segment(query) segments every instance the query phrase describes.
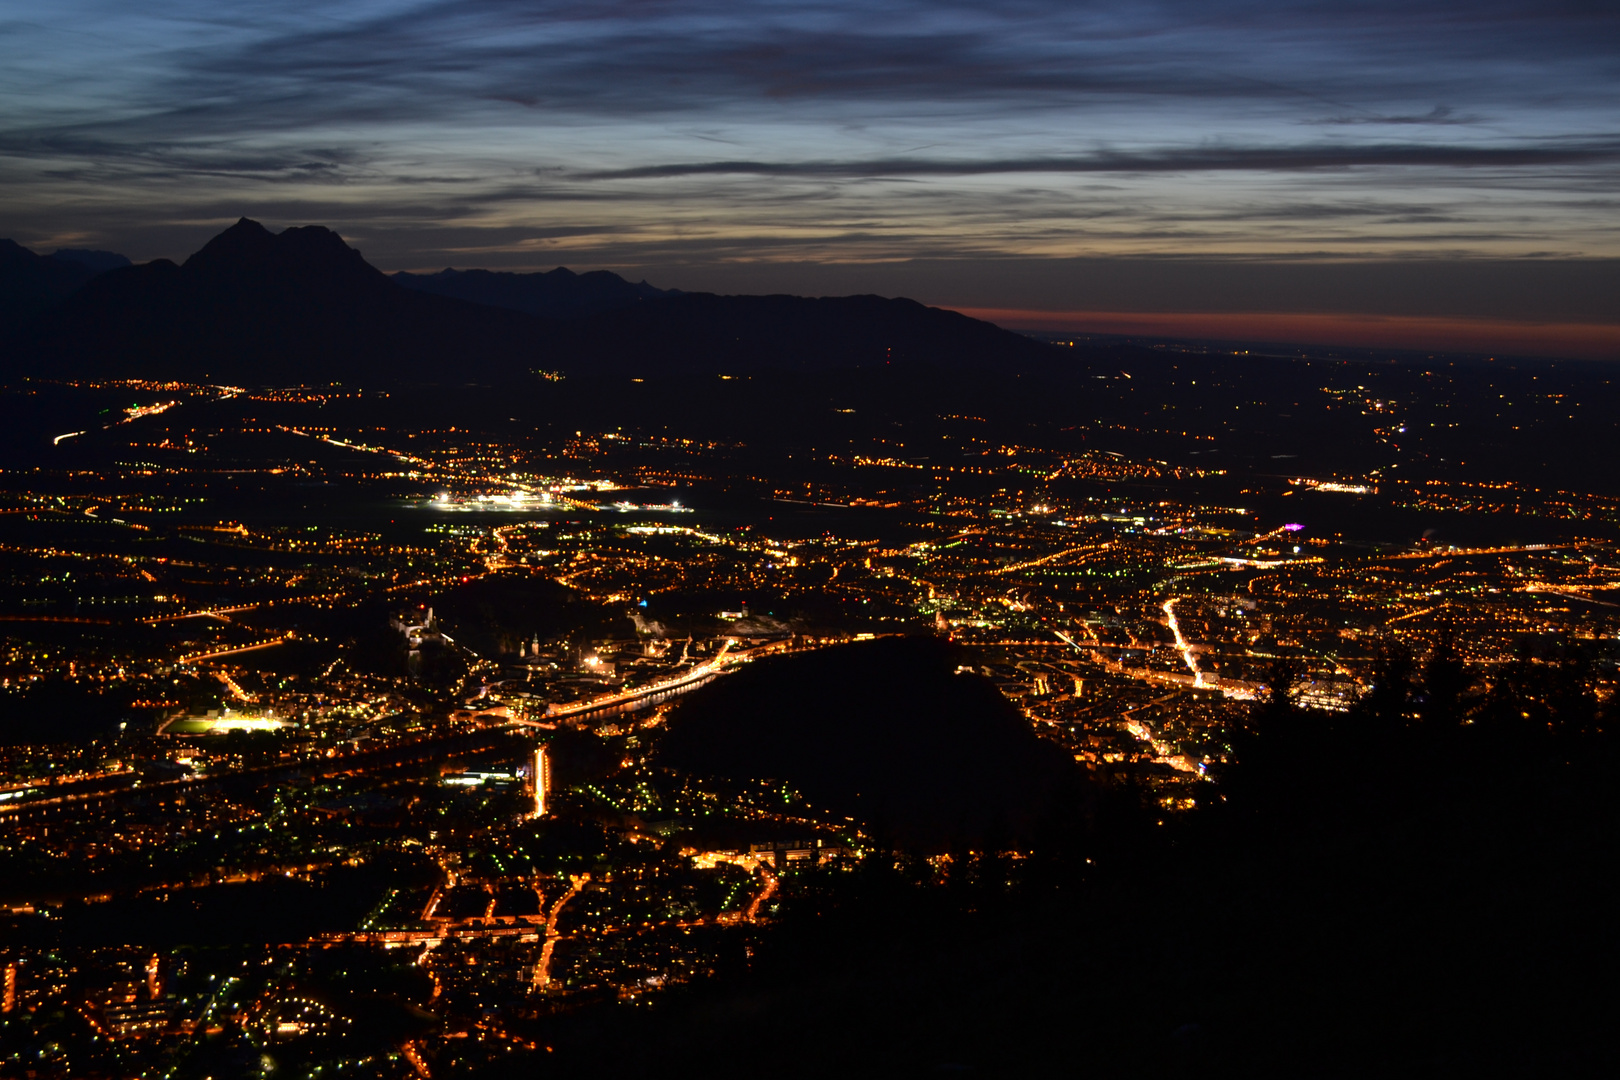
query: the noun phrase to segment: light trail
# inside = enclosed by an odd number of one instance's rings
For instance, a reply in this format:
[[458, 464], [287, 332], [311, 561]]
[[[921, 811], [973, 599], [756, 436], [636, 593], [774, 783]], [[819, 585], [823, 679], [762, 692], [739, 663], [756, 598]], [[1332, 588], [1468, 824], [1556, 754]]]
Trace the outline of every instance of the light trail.
[[107, 426], [108, 428], [121, 424], [130, 423], [141, 418], [160, 414], [180, 404], [178, 399], [146, 406], [134, 406], [125, 410], [126, 415], [123, 419]]
[[777, 891], [779, 886], [779, 879], [761, 862], [759, 866], [759, 871], [766, 881], [765, 887], [751, 902], [744, 917], [745, 921], [752, 923], [757, 922], [759, 910]]
[[1600, 600], [1584, 594], [1589, 591], [1607, 590], [1619, 587], [1616, 583], [1612, 583], [1582, 586], [1569, 586], [1541, 583], [1533, 583], [1514, 590], [1527, 593], [1549, 593], [1597, 605], [1612, 607], [1620, 607], [1620, 605], [1609, 601]]
[[[1189, 687], [1196, 686], [1193, 676], [1142, 668], [1129, 668], [1121, 661], [1108, 657], [1106, 653], [1107, 645], [1081, 643], [1063, 630], [1050, 631], [1063, 642], [1079, 652], [1087, 654], [1108, 672], [1150, 684], [1164, 685], [1168, 684]], [[1224, 696], [1253, 701], [1258, 693], [1258, 685], [1239, 680], [1216, 676], [1213, 681], [1205, 680], [1201, 685], [1205, 688], [1219, 690]]]
[[1137, 718], [1135, 714], [1174, 700], [1176, 694], [1172, 694], [1135, 706], [1121, 714], [1120, 719], [1124, 728], [1137, 739], [1150, 745], [1157, 756], [1156, 761], [1181, 771], [1197, 776], [1203, 776], [1203, 770], [1200, 764], [1175, 751], [1175, 747], [1159, 739], [1147, 723]]
[[1099, 544], [1083, 545], [1069, 548], [1035, 559], [1003, 567], [991, 572], [994, 575], [1011, 573], [1037, 566], [1043, 565], [1049, 562], [1069, 555], [1081, 553], [1106, 550], [1112, 547], [1112, 542], [1106, 542]]
[[1204, 675], [1197, 665], [1190, 645], [1182, 633], [1174, 611], [1175, 597], [1165, 602], [1162, 609], [1167, 617], [1168, 626], [1174, 636], [1175, 644], [1185, 663], [1194, 675], [1194, 686], [1201, 689], [1205, 686]]
[[72, 623], [94, 625], [111, 625], [113, 620], [66, 616], [30, 615], [19, 615], [7, 614], [0, 616], [0, 621], [17, 622], [43, 622]]
[[545, 926], [545, 942], [535, 968], [533, 986], [536, 992], [544, 992], [550, 984], [549, 969], [556, 941], [558, 940], [557, 925], [561, 913], [565, 905], [584, 888], [590, 880], [589, 872], [570, 877], [571, 889], [558, 899], [547, 919]]
[[[603, 507], [571, 498], [562, 493], [530, 483], [500, 484], [499, 478], [439, 464], [429, 459], [386, 447], [353, 442], [330, 435], [309, 432], [295, 427], [276, 425], [282, 431], [357, 452], [384, 455], [415, 467], [421, 475], [420, 479], [447, 478], [475, 485], [499, 484], [510, 487], [512, 494], [505, 496], [482, 496], [474, 502], [480, 503], [475, 509], [497, 509], [503, 503], [506, 508], [521, 511], [548, 508], [559, 505], [586, 512], [601, 511]], [[444, 505], [435, 500], [433, 505]]]
[[1587, 546], [1589, 541], [1576, 541], [1563, 544], [1537, 544], [1493, 547], [1440, 549], [1424, 552], [1413, 552], [1387, 556], [1372, 561], [1378, 562], [1399, 559], [1406, 560], [1412, 559], [1451, 558], [1484, 555], [1521, 553], [1573, 549]]
[[[140, 419], [146, 416], [157, 415], [179, 404], [179, 401], [171, 401], [150, 406], [139, 406], [126, 409], [126, 416], [112, 424], [104, 425], [103, 430]], [[86, 431], [78, 431], [59, 435], [53, 438], [53, 445], [60, 445], [63, 441], [77, 437], [87, 433]]]
[[[147, 800], [211, 787], [221, 782], [276, 782], [277, 777], [299, 773], [323, 776], [356, 776], [363, 770], [412, 768], [450, 753], [464, 752], [477, 753], [496, 748], [505, 736], [505, 727], [469, 736], [466, 732], [402, 741], [392, 745], [335, 756], [305, 758], [294, 762], [280, 761], [267, 766], [143, 783], [134, 771], [97, 774], [87, 778], [92, 782], [130, 781], [113, 786], [95, 787], [34, 799], [15, 798], [0, 801], [0, 818], [16, 819], [21, 816], [75, 805], [97, 810], [131, 796]], [[32, 791], [48, 790], [33, 786]]]
[[246, 693], [228, 672], [220, 671], [213, 672], [216, 679], [222, 683], [236, 700], [248, 703], [253, 703], [257, 701], [256, 696]]
[[1270, 541], [1284, 534], [1299, 531], [1300, 527], [1296, 525], [1283, 525], [1266, 533], [1255, 536], [1237, 546], [1251, 546]]
[[[583, 714], [623, 704], [656, 694], [675, 690], [706, 679], [716, 674], [727, 664], [730, 644], [727, 640], [717, 655], [682, 675], [625, 691], [601, 696], [565, 705], [553, 705], [546, 711], [545, 720], [550, 721], [558, 718]], [[539, 722], [516, 718], [514, 722], [537, 727]]]
[[[722, 863], [736, 866], [750, 873], [758, 873], [764, 882], [764, 887], [751, 901], [749, 907], [744, 912], [723, 912], [716, 915], [715, 922], [721, 925], [734, 925], [741, 922], [756, 922], [761, 908], [779, 889], [780, 881], [763, 859], [752, 853], [738, 854], [715, 851], [692, 854], [692, 866], [702, 869], [710, 869]], [[704, 920], [700, 918], [689, 925], [702, 925]]]
[[180, 657], [176, 662], [180, 664], [190, 664], [219, 658], [225, 656], [248, 652], [276, 646], [286, 643], [289, 636], [269, 640], [242, 647], [229, 648], [211, 652]]
[[1447, 601], [1433, 606], [1412, 611], [1386, 620], [1386, 626], [1401, 621], [1422, 616], [1437, 611], [1445, 609], [1453, 605]]
[[200, 617], [216, 618], [226, 622], [230, 622], [226, 614], [254, 610], [274, 601], [263, 602], [225, 607], [206, 608], [189, 612], [143, 618], [140, 622], [153, 624], [168, 621], [176, 621]]
[[414, 1041], [408, 1041], [401, 1046], [401, 1054], [413, 1068], [417, 1075], [425, 1080], [431, 1080], [431, 1073], [426, 1063], [420, 1054]]

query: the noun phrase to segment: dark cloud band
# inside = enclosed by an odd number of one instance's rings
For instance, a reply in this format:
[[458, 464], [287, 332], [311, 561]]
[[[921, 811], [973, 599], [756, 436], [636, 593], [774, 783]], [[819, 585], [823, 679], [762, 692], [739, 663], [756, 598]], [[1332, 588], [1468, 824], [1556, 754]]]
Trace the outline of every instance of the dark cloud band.
[[1145, 154], [1108, 153], [1074, 156], [951, 161], [922, 159], [787, 162], [729, 161], [651, 165], [583, 174], [588, 179], [635, 179], [734, 174], [768, 176], [834, 178], [872, 178], [890, 176], [971, 176], [1004, 173], [1125, 173], [1222, 171], [1282, 171], [1366, 167], [1512, 168], [1602, 164], [1620, 160], [1620, 140], [1570, 145], [1490, 147], [1402, 145], [1398, 144], [1338, 147], [1191, 149]]

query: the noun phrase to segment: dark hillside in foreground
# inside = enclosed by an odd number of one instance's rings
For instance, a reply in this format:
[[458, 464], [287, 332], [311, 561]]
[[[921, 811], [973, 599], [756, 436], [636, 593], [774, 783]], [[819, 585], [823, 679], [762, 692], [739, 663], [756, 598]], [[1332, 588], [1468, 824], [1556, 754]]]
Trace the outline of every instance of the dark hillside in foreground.
[[899, 842], [935, 851], [984, 843], [1005, 845], [1029, 838], [1060, 794], [1073, 798], [1081, 777], [1067, 754], [1033, 734], [1017, 711], [989, 682], [973, 675], [956, 675], [950, 648], [935, 638], [892, 638], [762, 661], [685, 699], [671, 717], [658, 753], [661, 763], [703, 775], [785, 781], [816, 806], [873, 823]]
[[1431, 664], [1422, 686], [1386, 681], [1348, 715], [1262, 707], [1239, 745], [1239, 762], [1189, 816], [1105, 796], [1040, 838], [1026, 859], [1009, 865], [982, 857], [940, 881], [920, 865], [874, 860], [855, 873], [825, 872], [787, 904], [778, 925], [754, 942], [746, 972], [679, 990], [648, 1008], [622, 1006], [537, 1024], [531, 1035], [548, 1048], [544, 1063], [572, 1077], [620, 1077], [652, 1071], [743, 1077], [786, 1045], [771, 1071], [781, 1077], [1262, 1077], [1607, 1076], [1620, 1064], [1606, 986], [1619, 949], [1606, 857], [1620, 838], [1620, 811], [1610, 793], [1614, 714], [1588, 690], [1573, 693], [1568, 679], [1583, 661], [1568, 655], [1523, 660], [1489, 692], [1447, 695]]

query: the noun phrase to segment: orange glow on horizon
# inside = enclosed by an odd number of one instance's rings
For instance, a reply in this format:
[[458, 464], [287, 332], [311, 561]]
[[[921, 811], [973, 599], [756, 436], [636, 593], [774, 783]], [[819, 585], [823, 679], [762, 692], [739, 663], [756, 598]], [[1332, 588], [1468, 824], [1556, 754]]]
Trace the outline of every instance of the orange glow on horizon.
[[1620, 324], [1552, 323], [1434, 317], [1322, 313], [1249, 313], [1053, 311], [1018, 309], [954, 307], [956, 311], [1012, 329], [1243, 341], [1448, 351], [1531, 356], [1563, 356], [1586, 359], [1620, 359]]

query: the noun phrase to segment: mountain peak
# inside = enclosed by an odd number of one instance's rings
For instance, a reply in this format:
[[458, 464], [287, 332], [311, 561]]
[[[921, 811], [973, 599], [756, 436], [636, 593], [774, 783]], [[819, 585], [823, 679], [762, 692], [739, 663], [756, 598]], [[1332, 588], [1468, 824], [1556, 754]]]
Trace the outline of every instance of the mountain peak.
[[[99, 276], [36, 319], [66, 288], [18, 306], [13, 325], [30, 320], [19, 345], [38, 370], [130, 377], [162, 377], [259, 385], [337, 379], [364, 383], [523, 380], [536, 368], [611, 374], [630, 371], [805, 370], [913, 363], [946, 367], [1043, 363], [1050, 349], [962, 315], [883, 298], [724, 297], [659, 290], [604, 271], [519, 273], [467, 270], [428, 275], [383, 275], [331, 229], [311, 225], [274, 232], [245, 217], [213, 238], [179, 268], [161, 260]], [[11, 262], [25, 275], [89, 273], [82, 267], [0, 245], [0, 286]], [[23, 295], [0, 287], [0, 305]]]
[[215, 269], [267, 257], [274, 248], [275, 236], [260, 223], [244, 217], [211, 239], [200, 249], [191, 255], [182, 265], [188, 269]]
[[275, 234], [258, 222], [244, 216], [187, 259], [183, 266], [190, 275], [222, 280], [239, 280], [267, 284], [276, 279], [330, 285], [340, 281], [373, 287], [386, 283], [386, 277], [365, 262], [359, 251], [349, 246], [338, 233], [321, 226], [292, 227]]

